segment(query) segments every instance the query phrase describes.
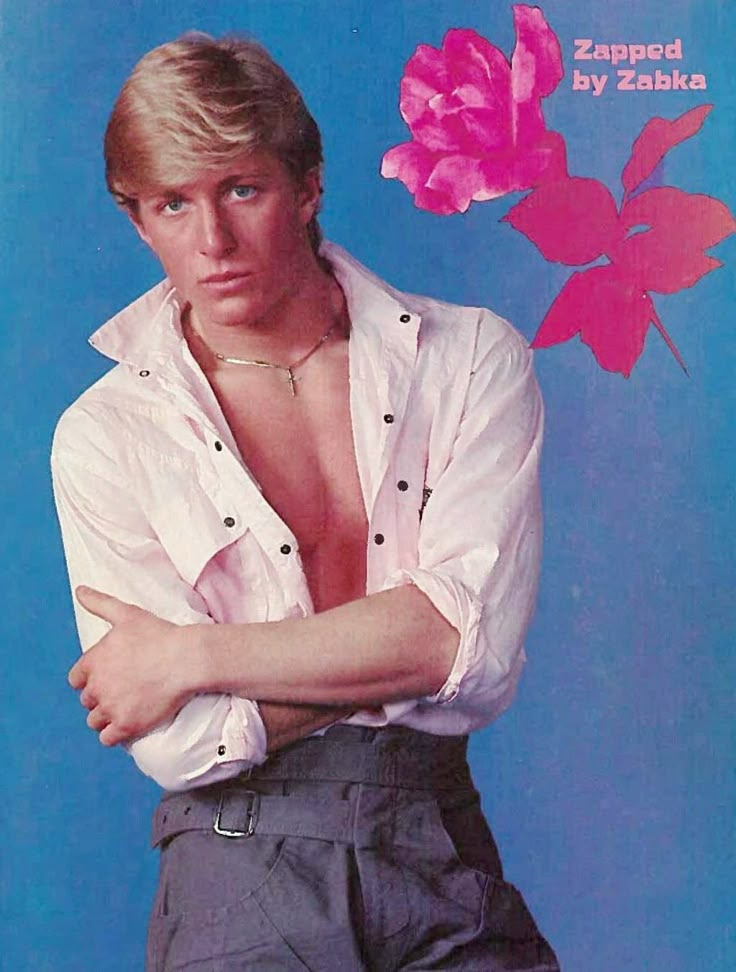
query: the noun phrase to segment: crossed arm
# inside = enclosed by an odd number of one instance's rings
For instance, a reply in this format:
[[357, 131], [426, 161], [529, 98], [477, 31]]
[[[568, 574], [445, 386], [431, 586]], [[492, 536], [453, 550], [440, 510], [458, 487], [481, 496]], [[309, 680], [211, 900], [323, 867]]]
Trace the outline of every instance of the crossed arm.
[[111, 630], [76, 662], [69, 674], [70, 685], [81, 692], [80, 701], [89, 710], [88, 725], [100, 733], [100, 742], [111, 746], [143, 734], [169, 718], [197, 693], [224, 693], [258, 699], [271, 751], [359, 709], [434, 693], [444, 684], [458, 649], [458, 633], [419, 589], [409, 585], [371, 595], [307, 618], [252, 624], [173, 624], [143, 610], [86, 587], [77, 588], [77, 599], [87, 610], [112, 624]]

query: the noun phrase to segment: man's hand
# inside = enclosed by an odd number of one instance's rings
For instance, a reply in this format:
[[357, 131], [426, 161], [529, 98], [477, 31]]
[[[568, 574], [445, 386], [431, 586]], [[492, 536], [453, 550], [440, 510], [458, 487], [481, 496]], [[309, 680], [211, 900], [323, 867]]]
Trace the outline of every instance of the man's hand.
[[192, 627], [172, 624], [144, 610], [87, 587], [79, 587], [76, 591], [77, 600], [89, 612], [109, 622], [113, 628], [78, 660], [69, 672], [69, 683], [74, 689], [81, 690], [80, 701], [89, 711], [87, 725], [99, 732], [100, 743], [109, 747], [143, 734], [175, 714], [194, 693], [186, 688], [185, 677], [189, 659], [183, 656], [186, 651], [185, 633]]

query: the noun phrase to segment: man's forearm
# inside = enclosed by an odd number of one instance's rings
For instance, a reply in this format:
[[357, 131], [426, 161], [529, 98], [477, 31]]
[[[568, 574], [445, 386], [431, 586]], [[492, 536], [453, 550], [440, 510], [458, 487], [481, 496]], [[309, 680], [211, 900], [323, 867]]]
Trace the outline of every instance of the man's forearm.
[[362, 598], [306, 618], [263, 623], [177, 625], [103, 593], [81, 587], [76, 592], [82, 607], [111, 624], [109, 632], [74, 664], [69, 675], [70, 684], [81, 692], [80, 701], [89, 710], [88, 725], [100, 733], [101, 743], [109, 746], [142, 735], [174, 716], [194, 695], [222, 693], [267, 702], [332, 708], [334, 712], [314, 713], [315, 723], [302, 721], [308, 713], [273, 713], [272, 747], [303, 736], [349, 711], [435, 694], [447, 680], [457, 652], [460, 635], [418, 588], [409, 585]]
[[286, 703], [263, 702], [258, 705], [265, 726], [267, 738], [267, 751], [271, 753], [314, 732], [348, 716], [355, 710], [351, 707], [295, 705]]
[[441, 688], [452, 667], [459, 640], [457, 632], [419, 589], [409, 585], [360, 599], [306, 618], [267, 623], [193, 626], [189, 647], [193, 663], [187, 666], [189, 692], [224, 692], [261, 700], [312, 705], [340, 705], [355, 708], [432, 694]]

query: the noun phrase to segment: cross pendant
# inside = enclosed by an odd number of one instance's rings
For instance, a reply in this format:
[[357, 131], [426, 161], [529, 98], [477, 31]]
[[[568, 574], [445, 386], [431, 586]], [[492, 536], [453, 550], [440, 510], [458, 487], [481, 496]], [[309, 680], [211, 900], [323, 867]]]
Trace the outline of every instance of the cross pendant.
[[290, 386], [292, 397], [296, 397], [295, 380], [293, 373], [290, 368], [287, 368], [288, 380]]

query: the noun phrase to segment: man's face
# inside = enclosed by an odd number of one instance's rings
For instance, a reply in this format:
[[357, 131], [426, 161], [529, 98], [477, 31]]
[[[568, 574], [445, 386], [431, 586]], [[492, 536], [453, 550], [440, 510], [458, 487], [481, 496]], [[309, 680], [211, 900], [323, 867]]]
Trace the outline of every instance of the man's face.
[[202, 326], [279, 326], [279, 314], [287, 312], [289, 300], [297, 295], [314, 262], [305, 228], [316, 210], [319, 197], [318, 173], [309, 173], [299, 186], [284, 165], [268, 151], [248, 152], [231, 164], [201, 171], [188, 183], [159, 194], [144, 195], [139, 198], [138, 211], [133, 221], [142, 239], [152, 248], [181, 297], [191, 305], [195, 318]]

